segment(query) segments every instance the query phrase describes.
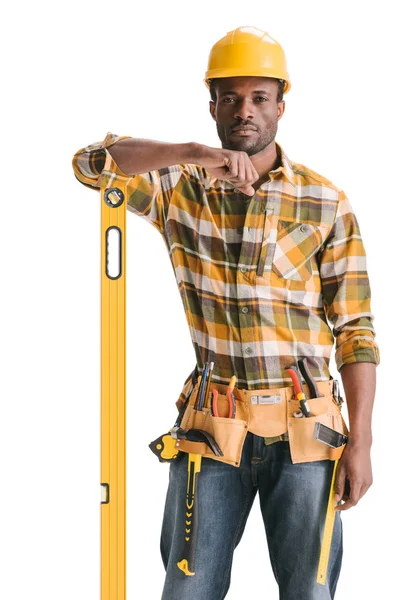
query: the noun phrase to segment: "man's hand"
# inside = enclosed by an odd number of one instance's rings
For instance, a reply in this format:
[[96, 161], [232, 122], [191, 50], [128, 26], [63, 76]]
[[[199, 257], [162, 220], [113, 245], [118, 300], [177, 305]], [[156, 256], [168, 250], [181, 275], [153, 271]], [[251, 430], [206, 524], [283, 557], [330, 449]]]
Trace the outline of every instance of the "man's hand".
[[[353, 441], [350, 434], [349, 439], [338, 465], [335, 487], [335, 501], [344, 500], [344, 503], [334, 508], [338, 511], [347, 510], [358, 503], [372, 484], [373, 480], [370, 453], [371, 444], [367, 442]], [[346, 489], [348, 485], [349, 489]]]
[[[372, 413], [376, 384], [376, 364], [368, 362], [355, 362], [344, 365], [340, 371], [344, 386], [350, 421], [350, 430], [348, 440], [338, 465], [335, 488], [339, 500], [343, 499], [345, 503], [336, 507], [336, 510], [346, 510], [356, 505], [373, 483], [370, 453], [372, 442]], [[345, 484], [349, 484], [350, 490], [346, 490]]]
[[259, 180], [259, 175], [247, 153], [242, 151], [223, 149], [210, 147], [199, 143], [197, 150], [198, 154], [195, 161], [213, 176], [232, 184], [238, 189], [247, 195], [253, 195], [255, 191], [251, 184]]

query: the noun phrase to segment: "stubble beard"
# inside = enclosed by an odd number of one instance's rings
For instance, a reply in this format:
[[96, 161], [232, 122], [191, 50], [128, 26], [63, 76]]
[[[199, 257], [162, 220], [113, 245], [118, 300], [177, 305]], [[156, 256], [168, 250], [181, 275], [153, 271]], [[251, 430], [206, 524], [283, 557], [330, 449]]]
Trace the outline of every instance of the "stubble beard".
[[244, 151], [250, 156], [259, 153], [272, 143], [276, 136], [278, 125], [278, 120], [271, 122], [270, 126], [260, 134], [258, 129], [251, 137], [244, 136], [235, 138], [230, 135], [231, 130], [217, 123], [217, 132], [222, 144], [222, 148], [237, 151]]

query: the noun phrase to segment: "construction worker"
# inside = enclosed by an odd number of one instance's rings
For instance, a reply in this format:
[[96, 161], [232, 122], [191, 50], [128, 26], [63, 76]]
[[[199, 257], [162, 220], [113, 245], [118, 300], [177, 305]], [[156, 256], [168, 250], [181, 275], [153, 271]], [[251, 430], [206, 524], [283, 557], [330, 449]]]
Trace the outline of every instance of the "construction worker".
[[[379, 350], [376, 344], [365, 253], [358, 222], [346, 194], [329, 180], [301, 164], [291, 161], [275, 138], [291, 85], [281, 44], [256, 27], [239, 27], [219, 40], [211, 50], [205, 82], [211, 93], [210, 110], [223, 148], [215, 148], [194, 142], [172, 143], [107, 134], [104, 140], [81, 148], [73, 157], [74, 172], [79, 181], [93, 189], [121, 187], [128, 200], [128, 209], [156, 227], [167, 244], [190, 329], [199, 372], [207, 361], [214, 361], [212, 384], [226, 387], [235, 374], [237, 393], [268, 391], [279, 403], [292, 401], [293, 384], [286, 367], [306, 356], [311, 374], [323, 393], [309, 403], [318, 411], [318, 403], [330, 398], [332, 378], [328, 366], [334, 343], [336, 365], [343, 382], [350, 420], [348, 440], [337, 469], [335, 488], [337, 502], [326, 586], [315, 581], [333, 465], [312, 436], [308, 418], [297, 419], [296, 433], [289, 430], [294, 418], [289, 409], [284, 431], [276, 426], [270, 405], [260, 406], [257, 420], [250, 420], [241, 451], [240, 465], [210, 458], [203, 460], [198, 480], [199, 515], [195, 576], [187, 576], [178, 566], [184, 535], [184, 516], [188, 471], [188, 452], [172, 462], [161, 535], [161, 552], [166, 572], [162, 600], [223, 600], [229, 590], [233, 553], [241, 538], [255, 497], [258, 491], [272, 567], [282, 600], [318, 600], [334, 598], [342, 561], [342, 532], [341, 511], [356, 505], [372, 484], [370, 450], [372, 441], [371, 424]], [[263, 568], [267, 556], [256, 552], [253, 568]], [[176, 404], [181, 409], [186, 397], [182, 392]]]

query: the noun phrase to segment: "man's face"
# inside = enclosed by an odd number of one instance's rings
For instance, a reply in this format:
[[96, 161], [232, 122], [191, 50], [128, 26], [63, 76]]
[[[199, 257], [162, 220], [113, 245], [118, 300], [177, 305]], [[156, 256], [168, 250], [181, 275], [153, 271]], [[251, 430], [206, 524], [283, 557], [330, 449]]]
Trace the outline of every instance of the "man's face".
[[[277, 132], [278, 122], [284, 111], [284, 101], [277, 103], [278, 81], [272, 78], [262, 77], [238, 76], [240, 77], [222, 78], [216, 80], [217, 102], [210, 101], [210, 112], [217, 125], [217, 131], [223, 148], [240, 151], [244, 151], [250, 156], [262, 151], [274, 140]], [[239, 126], [250, 127], [253, 129], [245, 132], [232, 131]]]

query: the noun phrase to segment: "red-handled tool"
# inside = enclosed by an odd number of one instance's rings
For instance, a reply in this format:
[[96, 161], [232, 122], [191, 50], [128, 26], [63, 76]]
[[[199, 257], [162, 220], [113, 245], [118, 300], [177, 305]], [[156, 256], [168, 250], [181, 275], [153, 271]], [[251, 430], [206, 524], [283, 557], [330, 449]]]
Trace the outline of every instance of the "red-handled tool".
[[305, 417], [310, 417], [311, 415], [307, 402], [307, 397], [304, 391], [301, 380], [301, 375], [296, 365], [291, 365], [284, 368], [288, 371], [293, 383], [294, 388], [296, 397], [300, 402], [300, 408]]
[[211, 391], [212, 395], [211, 406], [211, 413], [212, 415], [217, 417], [219, 416], [218, 411], [218, 391], [214, 388], [212, 388]]
[[310, 394], [310, 398], [322, 397], [323, 395], [319, 391], [315, 380], [312, 375], [307, 362], [307, 358], [305, 357], [297, 361], [300, 370], [309, 389]]
[[[229, 383], [226, 393], [229, 405], [228, 418], [235, 418], [236, 414], [236, 401], [233, 392], [235, 386], [236, 380], [236, 376], [233, 375]], [[211, 390], [212, 395], [211, 408], [211, 414], [216, 417], [220, 416], [218, 413], [218, 392], [214, 387]]]

